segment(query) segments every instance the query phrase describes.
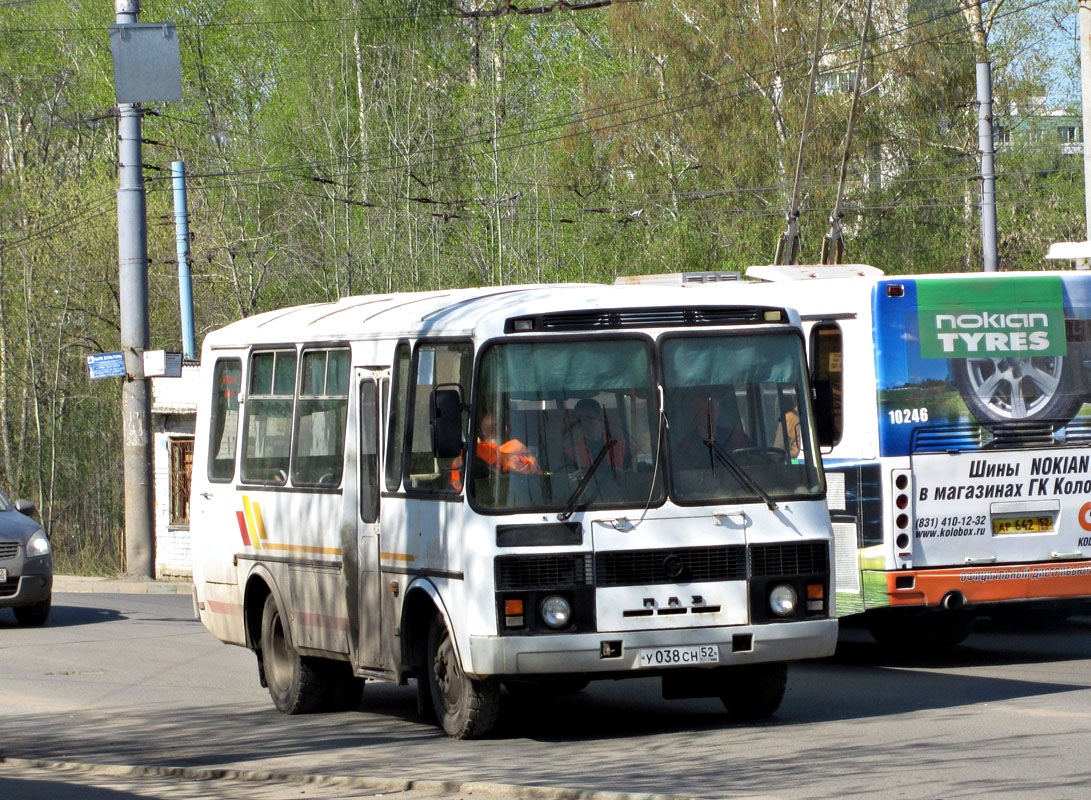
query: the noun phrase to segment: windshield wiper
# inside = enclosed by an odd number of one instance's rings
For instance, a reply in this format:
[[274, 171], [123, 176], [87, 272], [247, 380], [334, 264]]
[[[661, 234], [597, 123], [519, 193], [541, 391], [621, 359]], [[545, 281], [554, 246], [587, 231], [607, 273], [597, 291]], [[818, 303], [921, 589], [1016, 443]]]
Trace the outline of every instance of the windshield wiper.
[[607, 439], [581, 480], [574, 490], [562, 509], [557, 515], [558, 521], [565, 521], [570, 518], [580, 497], [593, 476], [605, 458], [608, 452], [612, 449], [618, 440]]
[[762, 499], [770, 510], [777, 510], [778, 506], [771, 496], [758, 484], [718, 442], [711, 438], [707, 438], [703, 440], [715, 458], [728, 468], [737, 480]]

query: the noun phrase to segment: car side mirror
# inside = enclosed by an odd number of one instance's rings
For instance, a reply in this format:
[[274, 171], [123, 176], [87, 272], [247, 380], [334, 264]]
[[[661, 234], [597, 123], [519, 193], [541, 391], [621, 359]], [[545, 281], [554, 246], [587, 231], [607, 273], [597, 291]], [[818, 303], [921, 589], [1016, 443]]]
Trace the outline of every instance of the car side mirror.
[[462, 411], [463, 407], [460, 388], [436, 388], [432, 393], [430, 406], [432, 449], [434, 455], [438, 458], [454, 458], [460, 456], [463, 448], [462, 433]]
[[37, 513], [36, 505], [32, 501], [24, 499], [19, 499], [13, 502], [14, 508], [21, 513], [29, 517], [34, 517]]

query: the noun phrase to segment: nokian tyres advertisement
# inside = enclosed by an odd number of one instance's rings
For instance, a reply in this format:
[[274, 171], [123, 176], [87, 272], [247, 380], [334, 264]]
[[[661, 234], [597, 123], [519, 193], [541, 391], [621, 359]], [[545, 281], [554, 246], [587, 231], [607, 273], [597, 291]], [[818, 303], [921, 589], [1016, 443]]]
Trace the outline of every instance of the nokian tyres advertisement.
[[1051, 557], [1049, 553], [1075, 551], [1080, 536], [1091, 540], [1091, 418], [1086, 417], [1088, 336], [1091, 314], [1091, 274], [1042, 275], [1020, 274], [957, 278], [891, 278], [877, 283], [874, 302], [881, 455], [912, 455], [914, 476], [914, 560], [930, 563], [966, 563], [966, 559], [1001, 562]]

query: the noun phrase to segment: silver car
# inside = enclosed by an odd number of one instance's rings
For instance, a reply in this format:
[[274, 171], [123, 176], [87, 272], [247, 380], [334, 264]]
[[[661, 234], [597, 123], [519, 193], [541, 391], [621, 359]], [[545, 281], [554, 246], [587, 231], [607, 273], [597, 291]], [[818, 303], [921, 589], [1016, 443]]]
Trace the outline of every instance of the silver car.
[[27, 500], [17, 500], [13, 503], [0, 491], [0, 608], [11, 607], [19, 623], [23, 625], [43, 625], [50, 615], [53, 577], [51, 547], [48, 537], [42, 528], [31, 516], [37, 512], [34, 503]]

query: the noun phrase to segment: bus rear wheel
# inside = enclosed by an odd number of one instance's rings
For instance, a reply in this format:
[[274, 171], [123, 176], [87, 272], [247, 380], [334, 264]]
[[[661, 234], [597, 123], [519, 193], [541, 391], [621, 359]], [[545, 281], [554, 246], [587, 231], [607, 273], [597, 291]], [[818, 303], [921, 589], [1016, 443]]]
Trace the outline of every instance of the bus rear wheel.
[[495, 725], [499, 711], [500, 683], [472, 679], [463, 672], [449, 632], [442, 619], [437, 616], [432, 622], [428, 636], [428, 649], [427, 678], [436, 719], [447, 735], [457, 739], [477, 738], [488, 734]]
[[277, 709], [285, 714], [301, 714], [313, 711], [321, 705], [325, 694], [323, 687], [321, 668], [310, 659], [302, 657], [289, 642], [282, 615], [272, 594], [265, 601], [262, 618], [261, 646], [262, 650], [262, 666], [269, 693]]
[[917, 654], [926, 654], [956, 646], [968, 637], [974, 627], [975, 615], [965, 612], [938, 612], [917, 616], [877, 615], [868, 621], [867, 626], [872, 637], [882, 648], [898, 655]]
[[729, 667], [723, 670], [723, 686], [720, 696], [721, 701], [730, 716], [740, 719], [753, 720], [766, 718], [773, 715], [781, 705], [786, 690], [788, 667], [786, 662], [776, 662]]

